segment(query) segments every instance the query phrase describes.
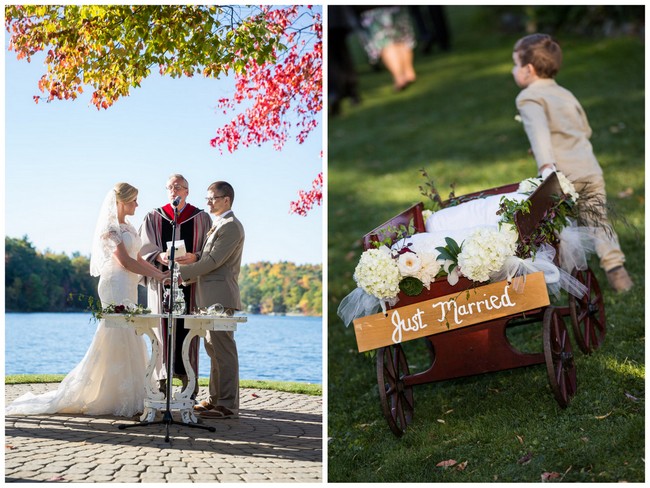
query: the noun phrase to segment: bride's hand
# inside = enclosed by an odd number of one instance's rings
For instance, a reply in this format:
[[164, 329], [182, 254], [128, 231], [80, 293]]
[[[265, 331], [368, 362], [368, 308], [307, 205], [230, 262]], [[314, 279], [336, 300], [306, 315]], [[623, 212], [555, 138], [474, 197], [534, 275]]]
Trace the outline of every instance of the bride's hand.
[[157, 277], [155, 278], [163, 284], [163, 285], [168, 284], [171, 282], [171, 271], [168, 271], [164, 272], [160, 271]]

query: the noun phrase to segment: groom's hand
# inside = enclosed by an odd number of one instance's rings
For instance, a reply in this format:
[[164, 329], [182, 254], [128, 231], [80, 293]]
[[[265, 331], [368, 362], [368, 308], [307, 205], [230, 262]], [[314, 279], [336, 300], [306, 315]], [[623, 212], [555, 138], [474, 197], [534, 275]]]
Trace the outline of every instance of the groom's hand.
[[168, 260], [167, 253], [163, 252], [162, 252], [158, 254], [156, 259], [157, 259], [158, 262], [166, 266], [168, 266], [169, 262]]
[[186, 253], [184, 256], [176, 258], [176, 262], [181, 265], [184, 265], [193, 263], [197, 261], [198, 260], [196, 254], [192, 253]]

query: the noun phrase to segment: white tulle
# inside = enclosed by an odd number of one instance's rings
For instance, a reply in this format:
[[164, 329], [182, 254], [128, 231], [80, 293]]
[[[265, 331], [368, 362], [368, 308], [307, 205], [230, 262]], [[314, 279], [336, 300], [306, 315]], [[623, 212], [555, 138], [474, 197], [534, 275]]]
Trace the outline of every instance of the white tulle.
[[588, 257], [596, 252], [597, 237], [596, 228], [579, 226], [572, 220], [569, 226], [565, 227], [560, 234], [559, 257], [561, 267], [565, 270], [570, 272], [574, 269], [581, 270], [586, 270], [588, 266]]
[[[12, 402], [5, 410], [5, 415], [24, 414], [36, 414], [67, 413], [94, 415], [110, 415], [130, 417], [143, 410], [145, 390], [144, 382], [146, 366], [148, 362], [148, 351], [143, 337], [128, 329], [107, 328], [101, 319], [92, 342], [83, 359], [65, 378], [56, 390], [40, 395], [27, 393]], [[139, 276], [126, 270], [113, 258], [103, 264], [98, 290], [102, 305], [136, 303]], [[129, 224], [120, 224], [121, 238], [130, 256], [137, 257], [141, 242], [136, 230]], [[60, 354], [65, 354], [65, 344], [61, 344]]]
[[522, 259], [515, 256], [508, 257], [500, 270], [490, 275], [490, 281], [496, 282], [506, 280], [512, 282], [514, 290], [519, 293], [523, 293], [525, 288], [525, 275], [537, 272], [543, 272], [548, 292], [559, 298], [562, 289], [579, 298], [584, 296], [588, 291], [585, 285], [573, 277], [563, 269], [555, 265], [554, 260], [556, 252], [554, 248], [547, 244], [542, 244], [533, 257]]
[[120, 225], [118, 221], [116, 196], [115, 192], [112, 188], [107, 194], [104, 199], [99, 213], [93, 238], [93, 245], [91, 253], [90, 268], [90, 274], [93, 276], [100, 276], [102, 272], [103, 267], [111, 262], [113, 253], [121, 241], [121, 234]]
[[362, 289], [357, 287], [342, 300], [337, 310], [337, 314], [342, 320], [347, 327], [354, 319], [378, 313], [380, 309], [386, 314], [386, 305], [393, 306], [397, 303], [398, 299], [396, 298], [385, 301], [379, 299], [367, 293]]

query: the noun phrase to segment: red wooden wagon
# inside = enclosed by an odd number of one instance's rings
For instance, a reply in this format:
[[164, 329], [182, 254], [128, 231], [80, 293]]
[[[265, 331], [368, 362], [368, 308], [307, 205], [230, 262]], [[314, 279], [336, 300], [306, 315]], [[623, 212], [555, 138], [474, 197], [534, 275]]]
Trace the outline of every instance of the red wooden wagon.
[[[588, 268], [582, 271], [573, 269], [572, 275], [585, 285], [588, 291], [581, 299], [569, 294], [568, 305], [554, 306], [549, 304], [544, 282], [541, 289], [527, 284], [523, 292], [524, 298], [548, 304], [521, 312], [500, 316], [459, 328], [440, 329], [429, 335], [423, 330], [417, 331], [429, 352], [430, 364], [425, 370], [411, 374], [402, 343], [392, 340], [378, 347], [369, 346], [365, 339], [383, 327], [395, 327], [404, 320], [400, 313], [407, 310], [406, 315], [414, 319], [410, 329], [416, 329], [424, 324], [416, 319], [422, 305], [435, 304], [450, 296], [457, 298], [477, 292], [476, 284], [463, 277], [452, 287], [445, 277], [437, 279], [418, 296], [408, 296], [400, 292], [398, 303], [372, 323], [365, 318], [354, 320], [359, 350], [376, 349], [376, 365], [381, 407], [392, 432], [400, 437], [412, 421], [414, 412], [414, 400], [413, 387], [416, 385], [540, 364], [546, 364], [548, 380], [554, 396], [560, 407], [566, 407], [576, 392], [576, 368], [565, 318], [571, 321], [574, 339], [583, 353], [589, 354], [601, 346], [605, 337], [605, 310], [599, 284], [593, 272]], [[531, 205], [530, 213], [515, 215], [515, 222], [520, 238], [529, 236], [554, 203], [554, 196], [562, 193], [557, 177], [551, 175], [529, 198]], [[423, 203], [418, 203], [365, 235], [363, 239], [364, 250], [375, 247], [372, 243], [386, 238], [386, 229], [412, 224], [417, 232], [424, 232]], [[506, 334], [507, 328], [542, 322], [542, 352], [524, 353], [513, 347]], [[516, 191], [518, 184], [512, 184], [459, 197], [460, 201]], [[546, 301], [541, 297], [530, 297], [531, 294], [546, 295]]]

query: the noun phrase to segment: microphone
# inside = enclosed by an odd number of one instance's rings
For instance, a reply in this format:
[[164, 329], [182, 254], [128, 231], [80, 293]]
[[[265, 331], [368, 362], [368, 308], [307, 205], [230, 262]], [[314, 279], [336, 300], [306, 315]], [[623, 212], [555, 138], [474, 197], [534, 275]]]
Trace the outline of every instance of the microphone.
[[172, 205], [174, 207], [178, 207], [179, 204], [181, 200], [181, 196], [178, 196], [173, 200]]

